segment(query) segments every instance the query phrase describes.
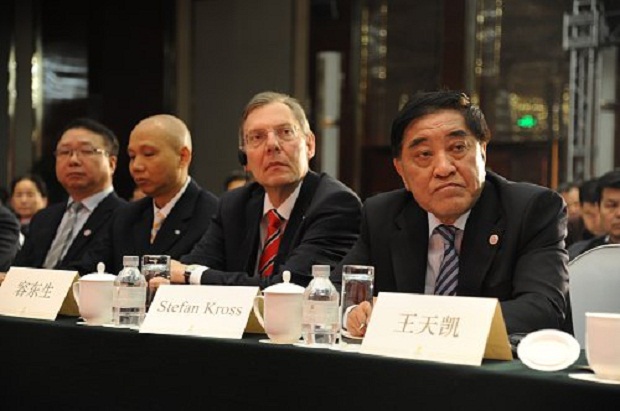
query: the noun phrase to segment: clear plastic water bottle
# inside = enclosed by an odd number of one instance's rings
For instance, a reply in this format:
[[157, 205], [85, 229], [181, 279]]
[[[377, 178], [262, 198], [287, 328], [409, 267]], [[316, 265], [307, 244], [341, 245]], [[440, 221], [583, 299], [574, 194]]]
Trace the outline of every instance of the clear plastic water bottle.
[[335, 344], [340, 328], [340, 322], [338, 317], [339, 307], [339, 294], [337, 290], [330, 280], [330, 265], [313, 265], [312, 270], [313, 278], [304, 293], [302, 323], [302, 333], [305, 343], [309, 345], [328, 346]]
[[113, 303], [113, 314], [114, 324], [120, 327], [135, 328], [139, 328], [143, 321], [145, 316], [145, 310], [147, 283], [144, 276], [139, 269], [139, 256], [123, 256], [123, 263], [124, 268], [120, 271], [114, 283], [115, 287], [115, 291]]

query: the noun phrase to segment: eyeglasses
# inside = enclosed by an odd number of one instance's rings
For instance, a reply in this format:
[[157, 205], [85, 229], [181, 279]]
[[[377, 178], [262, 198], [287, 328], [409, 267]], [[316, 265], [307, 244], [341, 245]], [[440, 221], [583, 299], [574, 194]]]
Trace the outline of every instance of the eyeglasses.
[[54, 151], [55, 158], [64, 160], [72, 157], [74, 153], [80, 158], [90, 158], [96, 155], [101, 154], [106, 155], [107, 151], [103, 149], [90, 146], [84, 146], [76, 149], [68, 148], [60, 148]]
[[270, 132], [273, 132], [277, 138], [279, 142], [289, 142], [294, 140], [297, 136], [295, 127], [287, 125], [271, 129], [253, 130], [248, 133], [245, 138], [246, 144], [251, 148], [257, 148], [264, 144], [267, 140]]

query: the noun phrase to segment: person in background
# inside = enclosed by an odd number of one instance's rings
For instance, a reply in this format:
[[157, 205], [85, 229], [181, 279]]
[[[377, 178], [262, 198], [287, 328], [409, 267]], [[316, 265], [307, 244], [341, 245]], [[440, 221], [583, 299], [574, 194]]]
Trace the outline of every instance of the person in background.
[[603, 175], [597, 179], [597, 185], [594, 200], [598, 207], [598, 216], [601, 228], [604, 233], [590, 239], [581, 241], [574, 244], [568, 248], [569, 254], [571, 260], [577, 256], [595, 247], [607, 244], [616, 244], [620, 243], [620, 170], [614, 170]]
[[296, 99], [284, 94], [273, 92], [262, 92], [251, 98], [244, 111], [239, 130], [240, 158], [243, 166], [252, 174], [254, 181], [248, 185], [225, 193], [221, 196], [218, 209], [206, 233], [190, 253], [173, 262], [172, 283], [231, 285], [257, 285], [262, 288], [281, 281], [283, 272], [288, 269], [291, 273], [291, 282], [305, 287], [310, 281], [312, 265], [319, 264], [335, 266], [358, 238], [361, 212], [361, 200], [353, 191], [337, 180], [324, 173], [319, 174], [309, 170], [309, 161], [315, 154], [315, 138], [302, 107]]
[[124, 254], [142, 256], [146, 254], [168, 255], [172, 258], [179, 258], [190, 251], [206, 231], [217, 206], [218, 199], [212, 193], [201, 188], [189, 175], [189, 169], [192, 159], [192, 140], [189, 130], [183, 121], [174, 116], [166, 114], [158, 114], [141, 120], [131, 132], [127, 149], [130, 173], [137, 187], [147, 196], [116, 210], [108, 230], [102, 234], [97, 243], [84, 258], [81, 266], [75, 267], [81, 272], [94, 271], [99, 260], [104, 262], [109, 272], [118, 273], [122, 268]]
[[70, 122], [63, 130], [54, 153], [56, 160], [56, 177], [69, 195], [68, 200], [46, 207], [33, 216], [30, 223], [29, 234], [15, 259], [13, 265], [26, 267], [56, 269], [68, 269], [86, 253], [100, 233], [106, 230], [114, 210], [126, 202], [115, 194], [112, 182], [116, 167], [119, 146], [117, 136], [104, 125], [92, 119], [86, 118], [79, 118]]
[[132, 201], [137, 201], [147, 196], [146, 195], [137, 185], [136, 187], [134, 187], [131, 197], [129, 201], [134, 202]]
[[581, 202], [579, 196], [579, 184], [575, 182], [566, 182], [559, 185], [556, 190], [564, 199], [567, 205], [568, 218], [567, 229], [567, 236], [565, 242], [567, 248], [572, 244], [582, 239], [585, 231], [584, 223], [581, 214]]
[[34, 214], [47, 206], [48, 200], [47, 186], [41, 177], [35, 174], [28, 174], [23, 176], [18, 177], [12, 181], [11, 186], [10, 206], [17, 216], [20, 222], [22, 238], [21, 236], [21, 242], [23, 245], [23, 239], [28, 233], [29, 224]]
[[588, 239], [605, 234], [605, 231], [601, 223], [600, 217], [600, 213], [597, 195], [598, 178], [593, 178], [583, 182], [580, 186], [579, 192], [581, 207], [581, 216], [583, 220], [584, 230], [581, 239]]
[[[483, 114], [463, 92], [444, 90], [416, 93], [393, 120], [391, 135], [393, 164], [404, 184], [404, 188], [370, 197], [364, 203], [360, 238], [334, 272], [337, 276], [345, 264], [371, 265], [375, 267], [374, 293], [389, 292], [485, 297], [498, 298], [508, 333], [525, 333], [546, 328], [560, 329], [564, 325], [568, 292], [567, 255], [564, 243], [567, 218], [566, 206], [558, 193], [547, 188], [527, 183], [511, 182], [485, 168], [487, 148], [491, 135]], [[367, 301], [350, 310], [345, 320], [346, 328], [353, 336], [364, 335], [373, 308]]]
[[224, 191], [229, 191], [236, 188], [245, 186], [250, 180], [249, 176], [245, 171], [239, 170], [233, 170], [226, 178], [224, 182]]
[[9, 269], [20, 246], [19, 240], [20, 232], [19, 223], [16, 217], [8, 208], [3, 205], [0, 205], [0, 285], [4, 279], [4, 273]]

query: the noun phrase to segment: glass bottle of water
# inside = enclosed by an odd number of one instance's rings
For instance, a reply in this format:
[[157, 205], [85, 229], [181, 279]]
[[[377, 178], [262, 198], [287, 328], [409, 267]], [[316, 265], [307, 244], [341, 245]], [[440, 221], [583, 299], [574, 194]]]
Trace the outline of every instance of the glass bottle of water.
[[123, 263], [124, 268], [120, 271], [114, 283], [115, 289], [113, 308], [113, 314], [114, 324], [120, 327], [135, 328], [139, 328], [143, 321], [145, 316], [145, 310], [147, 283], [144, 276], [139, 269], [139, 256], [123, 256]]
[[330, 272], [330, 265], [313, 265], [312, 270], [313, 278], [304, 293], [303, 306], [302, 333], [305, 343], [309, 345], [328, 346], [335, 344], [337, 337], [339, 333], [340, 323], [338, 316], [339, 306], [339, 294], [329, 278]]

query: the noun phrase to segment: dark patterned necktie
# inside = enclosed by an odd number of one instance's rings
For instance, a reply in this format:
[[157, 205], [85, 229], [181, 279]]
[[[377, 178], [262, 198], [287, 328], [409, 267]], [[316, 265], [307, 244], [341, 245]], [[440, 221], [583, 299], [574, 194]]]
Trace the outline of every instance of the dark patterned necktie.
[[440, 234], [444, 242], [444, 254], [435, 286], [435, 295], [456, 295], [456, 290], [458, 282], [459, 264], [459, 259], [455, 244], [455, 241], [457, 228], [453, 226], [440, 225], [434, 230]]
[[275, 209], [270, 209], [267, 214], [268, 222], [266, 238], [261, 256], [259, 262], [259, 274], [264, 277], [272, 275], [274, 265], [274, 261], [278, 252], [282, 232], [281, 227], [283, 219], [277, 212]]

